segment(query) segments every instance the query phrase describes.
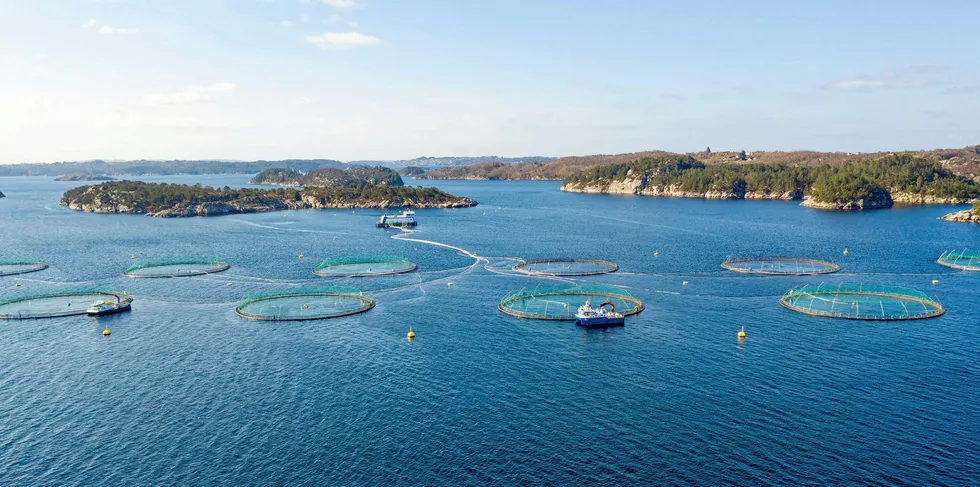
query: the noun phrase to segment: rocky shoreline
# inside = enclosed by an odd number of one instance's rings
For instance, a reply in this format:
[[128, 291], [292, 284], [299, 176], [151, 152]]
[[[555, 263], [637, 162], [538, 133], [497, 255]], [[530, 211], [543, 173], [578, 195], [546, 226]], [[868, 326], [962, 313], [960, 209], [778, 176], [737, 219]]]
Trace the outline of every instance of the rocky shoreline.
[[943, 220], [955, 222], [974, 223], [980, 224], [980, 212], [973, 209], [969, 209], [951, 213], [938, 218]]
[[[477, 202], [469, 198], [454, 196], [434, 190], [416, 190], [407, 188], [390, 191], [384, 196], [367, 196], [357, 190], [317, 188], [301, 191], [279, 190], [251, 190], [241, 193], [220, 193], [207, 195], [203, 200], [196, 198], [165, 204], [154, 203], [155, 199], [144, 197], [134, 192], [115, 189], [108, 184], [84, 187], [67, 192], [59, 204], [73, 210], [95, 213], [115, 213], [138, 214], [160, 218], [174, 218], [200, 216], [214, 216], [287, 210], [318, 209], [427, 209], [460, 208], [476, 206]], [[400, 196], [399, 191], [406, 195]]]
[[55, 178], [55, 181], [112, 181], [116, 178], [101, 174], [64, 174]]
[[740, 190], [720, 191], [715, 190], [702, 192], [684, 191], [678, 186], [649, 185], [646, 176], [638, 177], [629, 177], [619, 180], [584, 183], [571, 182], [563, 184], [561, 191], [594, 194], [612, 194], [688, 198], [735, 200], [747, 199], [754, 200], [782, 200], [786, 201], [801, 200], [801, 206], [815, 209], [834, 210], [864, 210], [889, 208], [897, 204], [913, 205], [924, 204], [961, 204], [969, 202], [969, 198], [940, 197], [904, 192], [886, 192], [870, 195], [860, 200], [841, 202], [826, 202], [818, 201], [798, 190], [782, 193], [766, 193]]

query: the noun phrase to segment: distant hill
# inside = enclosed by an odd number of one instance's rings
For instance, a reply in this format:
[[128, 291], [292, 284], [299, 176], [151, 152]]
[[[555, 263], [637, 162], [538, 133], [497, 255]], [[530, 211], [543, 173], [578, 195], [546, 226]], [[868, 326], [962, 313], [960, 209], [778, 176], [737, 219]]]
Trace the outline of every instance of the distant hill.
[[65, 174], [94, 174], [120, 176], [124, 175], [135, 176], [189, 174], [254, 174], [266, 169], [278, 167], [305, 172], [327, 167], [341, 169], [353, 167], [353, 165], [326, 159], [300, 160], [267, 161], [263, 160], [238, 162], [209, 160], [181, 160], [159, 161], [145, 160], [123, 161], [109, 161], [99, 160], [79, 162], [65, 162], [0, 165], [0, 176], [57, 176]]
[[510, 158], [495, 156], [463, 156], [461, 157], [419, 157], [414, 159], [398, 160], [389, 160], [385, 161], [377, 160], [351, 161], [350, 164], [369, 165], [398, 166], [436, 166], [457, 167], [489, 162], [497, 162], [503, 164], [511, 164], [529, 162], [546, 162], [554, 159], [554, 157], [547, 157], [535, 156]]
[[[577, 173], [598, 167], [625, 164], [642, 159], [684, 155], [660, 151], [648, 151], [613, 155], [600, 155], [563, 157], [547, 162], [530, 162], [507, 165], [497, 164], [478, 164], [457, 168], [444, 168], [436, 169], [414, 177], [420, 179], [475, 179], [508, 180], [528, 179], [533, 180], [563, 180]], [[807, 166], [838, 166], [850, 161], [868, 161], [896, 154], [892, 152], [860, 153], [801, 151], [758, 151], [754, 152], [734, 151], [711, 152], [707, 151], [689, 154], [706, 164], [747, 163], [768, 165]], [[943, 168], [955, 174], [980, 179], [980, 145], [957, 149], [915, 150], [898, 153], [919, 157], [938, 164]]]

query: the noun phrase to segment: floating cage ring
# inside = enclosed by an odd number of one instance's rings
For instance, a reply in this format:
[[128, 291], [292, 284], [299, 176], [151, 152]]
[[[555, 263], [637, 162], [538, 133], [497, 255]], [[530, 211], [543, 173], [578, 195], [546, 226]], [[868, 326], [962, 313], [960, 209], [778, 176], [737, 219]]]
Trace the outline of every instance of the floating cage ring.
[[980, 271], [980, 251], [972, 251], [965, 250], [961, 251], [952, 251], [943, 253], [936, 262], [940, 265], [961, 270], [974, 271]]
[[729, 258], [720, 266], [730, 271], [749, 274], [795, 276], [826, 274], [836, 273], [840, 270], [839, 266], [829, 262], [811, 259], [789, 258], [751, 257], [753, 258]]
[[808, 285], [788, 291], [779, 301], [782, 306], [793, 311], [815, 316], [856, 320], [881, 321], [892, 321], [922, 319], [937, 317], [945, 313], [945, 308], [937, 301], [917, 290], [899, 287], [872, 285], [850, 285], [846, 284], [832, 285], [821, 284], [817, 286]]
[[366, 312], [375, 306], [375, 301], [354, 289], [321, 289], [319, 290], [300, 290], [249, 296], [236, 307], [236, 313], [243, 318], [260, 321], [304, 321], [337, 318]]
[[419, 268], [416, 264], [403, 257], [378, 255], [379, 256], [347, 256], [330, 258], [326, 259], [312, 271], [315, 275], [323, 277], [362, 277], [392, 275], [411, 272]]
[[22, 274], [40, 271], [49, 268], [48, 264], [40, 261], [11, 259], [4, 259], [0, 258], [0, 277]]
[[625, 316], [635, 315], [644, 310], [644, 304], [623, 289], [609, 286], [574, 286], [566, 287], [538, 288], [516, 292], [504, 298], [497, 306], [500, 311], [519, 318], [558, 321], [573, 321], [577, 310], [586, 300], [599, 301], [610, 301], [616, 310]]
[[168, 278], [196, 276], [217, 273], [230, 269], [230, 265], [220, 259], [211, 257], [201, 258], [176, 258], [141, 261], [134, 263], [123, 272], [125, 276], [133, 278]]
[[133, 297], [121, 292], [84, 289], [86, 290], [68, 290], [52, 293], [29, 295], [0, 299], [0, 318], [9, 320], [49, 318], [85, 315], [92, 304], [98, 301], [116, 301], [124, 303], [132, 302]]
[[514, 271], [530, 275], [557, 276], [585, 276], [612, 273], [619, 269], [618, 265], [612, 262], [596, 259], [542, 259], [538, 260], [522, 260], [513, 267]]

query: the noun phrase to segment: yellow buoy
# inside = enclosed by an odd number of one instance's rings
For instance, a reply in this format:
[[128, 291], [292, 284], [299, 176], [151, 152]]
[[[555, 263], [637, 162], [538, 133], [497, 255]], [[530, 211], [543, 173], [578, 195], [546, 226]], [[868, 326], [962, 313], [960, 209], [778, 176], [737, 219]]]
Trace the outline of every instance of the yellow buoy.
[[105, 336], [109, 336], [111, 333], [108, 327], [108, 325], [105, 326], [107, 327], [103, 330], [102, 334]]
[[447, 285], [448, 286], [450, 287], [454, 285], [454, 283], [452, 282], [448, 282]]
[[652, 255], [656, 256], [654, 257], [659, 256], [659, 250], [655, 250], [654, 254]]
[[741, 329], [738, 333], [738, 338], [742, 339], [745, 338], [746, 334], [744, 330], [744, 326], [743, 325]]
[[23, 285], [20, 283], [15, 284], [16, 287], [20, 287]]
[[226, 283], [227, 288], [228, 287], [230, 287], [233, 285], [231, 284], [233, 283], [230, 282]]
[[135, 260], [136, 256], [134, 255], [132, 255], [131, 258], [131, 260]]
[[300, 253], [299, 256], [300, 259], [303, 259], [304, 258], [304, 254], [302, 253]]
[[846, 248], [842, 251], [843, 255], [848, 255], [849, 253], [848, 249]]
[[935, 285], [939, 284], [939, 280], [932, 280], [932, 284]]
[[685, 286], [689, 284], [689, 282], [687, 281], [683, 281], [682, 284], [683, 285]]
[[410, 326], [410, 331], [408, 332], [407, 337], [409, 340], [414, 339], [416, 335], [411, 327]]

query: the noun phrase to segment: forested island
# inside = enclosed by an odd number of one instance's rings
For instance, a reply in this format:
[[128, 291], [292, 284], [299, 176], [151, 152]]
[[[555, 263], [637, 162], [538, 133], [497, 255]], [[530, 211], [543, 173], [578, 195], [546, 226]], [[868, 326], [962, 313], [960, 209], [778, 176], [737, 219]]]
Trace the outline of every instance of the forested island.
[[468, 198], [451, 195], [433, 188], [379, 185], [308, 187], [301, 190], [288, 188], [266, 189], [249, 189], [215, 188], [209, 186], [156, 183], [123, 180], [75, 188], [65, 192], [60, 204], [75, 210], [99, 213], [133, 213], [156, 217], [177, 217], [210, 216], [283, 210], [336, 208], [392, 209], [401, 208], [454, 208], [476, 206], [477, 202]]
[[109, 176], [102, 174], [75, 173], [77, 174], [64, 174], [55, 178], [55, 181], [111, 181], [116, 179]]
[[284, 168], [271, 168], [258, 173], [250, 182], [250, 184], [258, 184], [297, 187], [318, 186], [323, 187], [342, 186], [346, 187], [368, 185], [403, 186], [403, 181], [397, 172], [389, 168], [379, 166], [375, 167], [359, 167], [342, 170], [334, 168], [324, 168], [311, 171], [305, 174], [301, 172]]
[[429, 170], [427, 168], [419, 166], [409, 166], [405, 167], [398, 171], [399, 175], [404, 176], [417, 176], [425, 173]]
[[[577, 173], [598, 167], [625, 164], [642, 159], [680, 156], [685, 155], [659, 151], [642, 152], [621, 154], [561, 157], [553, 160], [506, 164], [492, 162], [458, 167], [436, 169], [415, 177], [419, 179], [521, 180], [563, 180]], [[688, 154], [707, 165], [726, 164], [752, 164], [802, 166], [839, 166], [847, 162], [858, 161], [869, 161], [896, 154], [889, 152], [863, 153], [802, 151], [713, 151], [708, 147], [705, 151]], [[972, 177], [980, 177], [980, 146], [972, 146], [959, 149], [946, 149], [907, 151], [898, 154], [918, 157], [938, 164], [952, 173]]]
[[846, 162], [838, 166], [792, 166], [784, 164], [728, 163], [708, 165], [691, 156], [664, 156], [639, 159], [623, 164], [601, 166], [566, 177], [561, 190], [572, 192], [646, 195], [719, 199], [764, 199], [803, 200], [803, 206], [825, 209], [868, 209], [892, 207], [893, 203], [963, 203], [980, 196], [980, 185], [968, 178], [956, 175], [936, 163], [919, 156], [907, 154], [881, 156], [877, 159]]

